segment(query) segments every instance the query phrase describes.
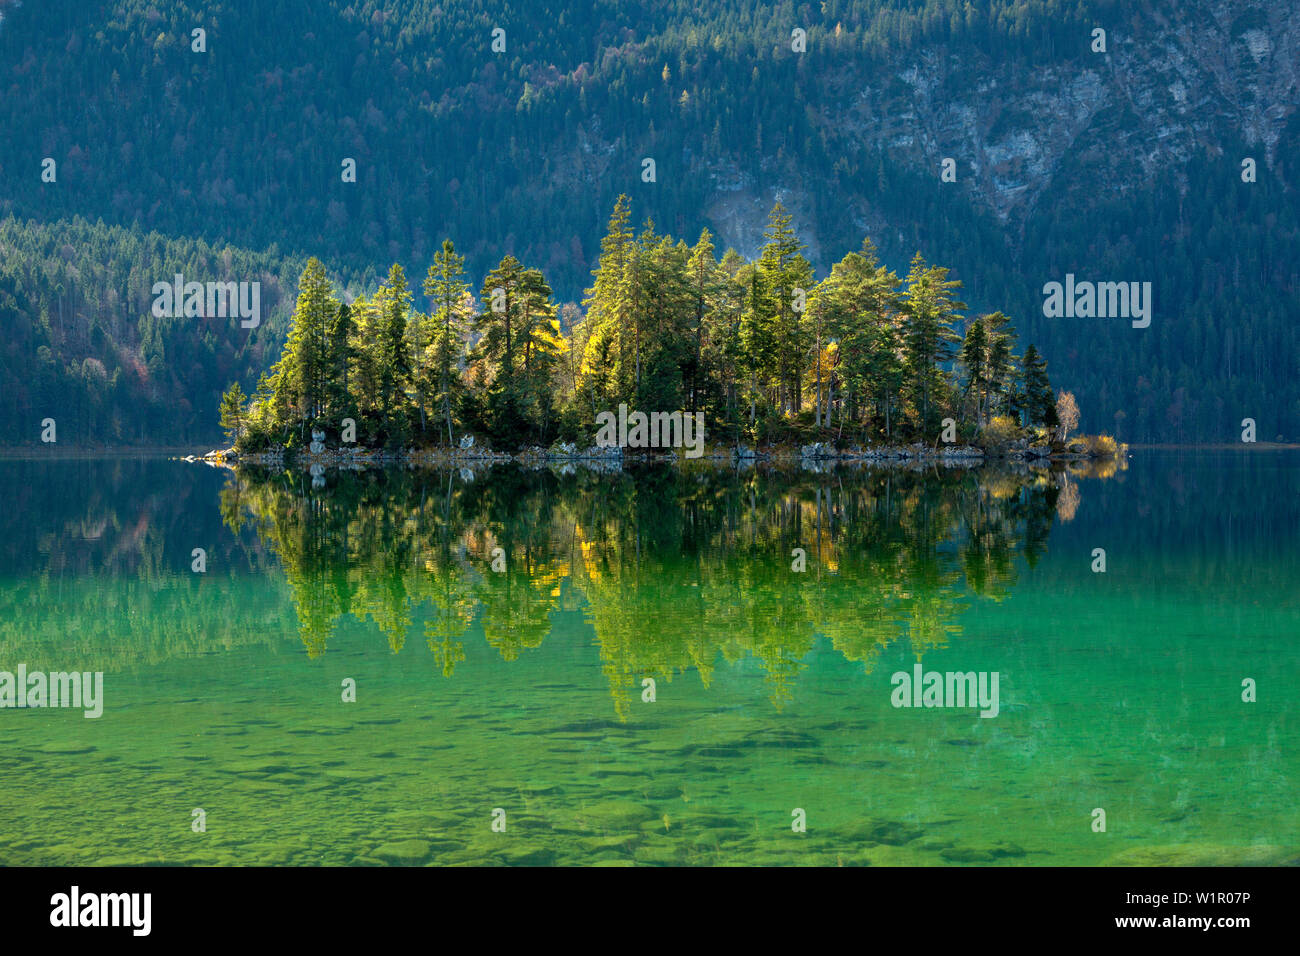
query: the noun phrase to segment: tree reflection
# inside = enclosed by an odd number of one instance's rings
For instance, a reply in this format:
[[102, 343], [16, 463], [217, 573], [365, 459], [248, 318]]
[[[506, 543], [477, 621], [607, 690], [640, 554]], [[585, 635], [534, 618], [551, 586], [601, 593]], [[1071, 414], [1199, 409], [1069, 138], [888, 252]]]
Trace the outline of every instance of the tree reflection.
[[[962, 634], [961, 616], [974, 600], [1003, 600], [1015, 585], [1019, 565], [1032, 565], [1045, 550], [1062, 485], [1048, 473], [950, 470], [920, 473], [898, 469], [807, 473], [651, 468], [617, 475], [559, 474], [510, 467], [493, 469], [470, 482], [451, 472], [387, 470], [330, 473], [321, 488], [304, 475], [240, 469], [220, 496], [223, 520], [235, 530], [249, 521], [286, 573], [306, 653], [319, 656], [344, 615], [372, 623], [396, 653], [419, 622], [437, 671], [450, 678], [474, 629], [508, 662], [543, 644], [557, 610], [581, 608], [593, 629], [616, 712], [625, 717], [646, 676], [664, 680], [694, 670], [707, 687], [717, 663], [750, 657], [763, 668], [774, 706], [786, 704], [819, 634], [840, 654], [870, 670], [887, 646], [904, 639], [918, 657]], [[806, 570], [797, 570], [797, 549], [803, 549]]]

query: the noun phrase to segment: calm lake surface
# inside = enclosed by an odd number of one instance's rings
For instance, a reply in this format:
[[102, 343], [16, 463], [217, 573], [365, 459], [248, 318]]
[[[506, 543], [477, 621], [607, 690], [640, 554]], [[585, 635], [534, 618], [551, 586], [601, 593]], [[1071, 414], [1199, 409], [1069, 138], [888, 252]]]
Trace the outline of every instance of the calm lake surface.
[[[89, 720], [78, 709], [0, 709], [0, 864], [955, 864], [1282, 863], [1299, 859], [1300, 453], [1143, 451], [1121, 468], [1081, 473], [880, 469], [803, 472], [648, 469], [620, 475], [543, 471], [330, 473], [318, 488], [307, 475], [239, 472], [158, 459], [0, 462], [0, 671], [103, 671], [103, 716]], [[998, 715], [983, 719], [976, 707], [894, 707], [891, 676], [922, 670], [999, 674]], [[205, 549], [206, 571], [194, 572], [194, 548]], [[1254, 680], [1256, 701], [1243, 702], [1243, 680]]]

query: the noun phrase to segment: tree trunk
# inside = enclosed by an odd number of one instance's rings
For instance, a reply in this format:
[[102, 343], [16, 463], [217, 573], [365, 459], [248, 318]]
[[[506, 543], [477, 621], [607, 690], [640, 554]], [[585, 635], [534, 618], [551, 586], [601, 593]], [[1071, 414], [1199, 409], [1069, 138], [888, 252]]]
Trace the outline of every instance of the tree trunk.
[[820, 430], [822, 426], [822, 411], [821, 407], [822, 399], [821, 374], [821, 345], [820, 328], [817, 333], [815, 358], [816, 366], [815, 427]]

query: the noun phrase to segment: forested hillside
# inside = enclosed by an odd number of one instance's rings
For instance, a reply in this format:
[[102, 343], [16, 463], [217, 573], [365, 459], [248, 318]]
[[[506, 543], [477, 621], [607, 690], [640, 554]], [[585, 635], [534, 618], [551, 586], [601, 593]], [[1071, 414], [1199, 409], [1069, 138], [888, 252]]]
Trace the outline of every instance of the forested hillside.
[[[544, 273], [559, 302], [579, 303], [595, 268], [610, 207], [622, 192], [663, 231], [692, 238], [709, 227], [719, 248], [756, 256], [773, 201], [788, 207], [819, 280], [867, 235], [900, 274], [915, 251], [951, 268], [973, 315], [1000, 309], [1050, 359], [1054, 383], [1077, 394], [1085, 427], [1131, 441], [1232, 440], [1242, 417], [1258, 419], [1261, 438], [1300, 437], [1299, 206], [1287, 163], [1300, 146], [1300, 29], [1280, 6], [1243, 0], [1170, 3], [835, 0], [814, 4], [702, 0], [646, 4], [593, 0], [516, 5], [450, 0], [274, 0], [180, 3], [0, 0], [0, 204], [5, 261], [0, 262], [0, 323], [16, 328], [0, 356], [6, 443], [34, 442], [40, 417], [61, 415], [60, 434], [81, 442], [213, 442], [220, 388], [237, 378], [251, 391], [279, 353], [291, 289], [308, 256], [320, 256], [355, 294], [374, 293], [391, 261], [421, 276], [450, 235], [476, 283], [508, 253]], [[179, 271], [201, 280], [263, 281], [262, 327], [149, 316], [149, 287]], [[1154, 282], [1155, 311], [1150, 329], [1113, 319], [1045, 319], [1041, 288], [1070, 272], [1087, 279]], [[1256, 159], [1256, 182], [1241, 181], [1241, 158]], [[1093, 52], [1093, 27], [1107, 29], [1107, 52]], [[955, 182], [941, 182], [941, 161], [955, 159]], [[806, 50], [792, 50], [793, 29], [806, 30]]]
[[[2, 435], [11, 443], [27, 444], [39, 441], [41, 420], [54, 418], [59, 443], [73, 446], [166, 444], [215, 438], [216, 397], [231, 380], [274, 361], [283, 338], [301, 265], [272, 254], [254, 254], [241, 249], [75, 220], [50, 226], [8, 219], [0, 220], [0, 317], [5, 333], [0, 343], [0, 414], [4, 421]], [[178, 274], [261, 282], [263, 321], [258, 329], [245, 331], [228, 319], [154, 317], [152, 285]]]

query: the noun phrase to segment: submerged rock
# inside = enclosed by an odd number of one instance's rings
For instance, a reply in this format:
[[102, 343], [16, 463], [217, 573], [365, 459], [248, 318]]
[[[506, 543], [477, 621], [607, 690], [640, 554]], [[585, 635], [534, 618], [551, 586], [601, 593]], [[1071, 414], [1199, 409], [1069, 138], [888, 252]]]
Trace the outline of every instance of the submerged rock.
[[499, 851], [494, 855], [506, 865], [515, 866], [534, 866], [541, 867], [555, 864], [557, 857], [555, 850], [548, 848], [508, 848]]
[[1257, 866], [1300, 865], [1300, 848], [1271, 845], [1235, 846], [1208, 844], [1187, 844], [1129, 848], [1114, 854], [1103, 863], [1107, 866]]
[[921, 828], [901, 821], [884, 820], [886, 821], [870, 821], [852, 829], [846, 836], [849, 841], [896, 846], [902, 846], [922, 836], [924, 832]]
[[993, 862], [1000, 859], [1009, 858], [1018, 858], [1026, 855], [1024, 850], [1017, 845], [1005, 842], [1000, 842], [992, 845], [976, 846], [956, 846], [947, 848], [940, 851], [940, 857], [950, 862], [963, 863], [972, 863]]
[[655, 819], [657, 815], [650, 808], [631, 800], [614, 800], [591, 804], [574, 813], [574, 823], [583, 830], [624, 832], [637, 830], [643, 822]]
[[419, 839], [411, 839], [380, 845], [371, 851], [370, 856], [388, 863], [407, 866], [421, 864], [432, 855], [432, 845], [427, 841]]

